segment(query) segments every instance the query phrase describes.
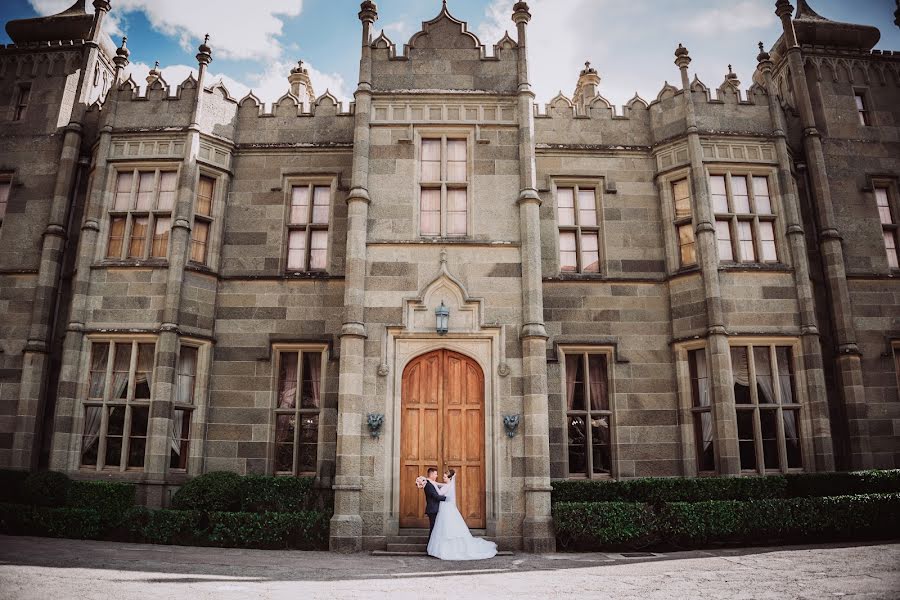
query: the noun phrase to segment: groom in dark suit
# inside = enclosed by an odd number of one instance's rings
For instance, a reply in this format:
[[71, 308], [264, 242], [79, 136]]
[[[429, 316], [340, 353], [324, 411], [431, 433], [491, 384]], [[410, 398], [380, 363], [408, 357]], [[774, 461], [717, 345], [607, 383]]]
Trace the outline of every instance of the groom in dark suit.
[[440, 502], [445, 501], [446, 497], [440, 495], [434, 482], [436, 481], [438, 472], [436, 468], [430, 467], [427, 471], [427, 476], [428, 482], [426, 482], [424, 489], [426, 500], [425, 514], [428, 516], [430, 525], [429, 528], [429, 543], [435, 523], [435, 520], [440, 506]]

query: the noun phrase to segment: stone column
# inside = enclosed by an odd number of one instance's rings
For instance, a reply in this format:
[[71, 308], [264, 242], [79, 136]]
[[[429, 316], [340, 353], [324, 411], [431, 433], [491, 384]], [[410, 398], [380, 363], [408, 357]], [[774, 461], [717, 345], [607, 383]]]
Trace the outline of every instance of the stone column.
[[518, 199], [520, 223], [522, 276], [523, 327], [520, 335], [522, 342], [523, 415], [525, 474], [525, 518], [523, 524], [523, 546], [526, 551], [539, 553], [555, 551], [555, 536], [552, 524], [549, 443], [549, 415], [546, 382], [546, 347], [547, 337], [543, 317], [540, 222], [539, 210], [541, 203], [536, 187], [533, 109], [534, 96], [528, 78], [526, 31], [531, 16], [527, 2], [516, 2], [512, 18], [517, 27], [518, 43], [518, 114], [520, 181], [520, 191]]
[[[184, 274], [191, 250], [191, 233], [200, 141], [200, 115], [202, 110], [205, 75], [212, 58], [207, 35], [197, 51], [198, 74], [194, 104], [185, 142], [185, 150], [180, 169], [177, 195], [173, 214], [163, 316], [156, 348], [156, 364], [153, 377], [148, 432], [147, 455], [145, 461], [145, 471], [149, 483], [163, 483], [168, 468], [173, 396], [176, 388], [176, 365], [179, 341], [179, 326]], [[148, 505], [163, 505], [162, 487], [158, 487], [158, 496], [148, 491]]]
[[112, 192], [107, 186], [109, 175], [108, 159], [118, 103], [118, 86], [123, 71], [128, 64], [127, 38], [123, 38], [114, 58], [115, 72], [102, 114], [102, 120], [94, 163], [93, 187], [88, 192], [85, 210], [85, 217], [80, 234], [75, 272], [72, 285], [72, 297], [69, 320], [63, 344], [63, 357], [59, 381], [50, 464], [52, 470], [78, 469], [78, 458], [72, 455], [79, 432], [73, 431], [77, 403], [78, 383], [82, 375], [80, 369], [86, 317], [86, 303], [89, 290], [91, 266], [96, 258], [98, 236], [103, 212], [110, 203]]
[[721, 300], [716, 235], [699, 133], [687, 69], [691, 61], [687, 49], [680, 45], [675, 52], [675, 63], [680, 70], [685, 111], [687, 138], [691, 172], [690, 180], [692, 209], [694, 214], [696, 246], [703, 284], [707, 317], [707, 337], [710, 359], [710, 377], [714, 405], [713, 416], [715, 433], [717, 470], [723, 476], [738, 475], [740, 471], [739, 447], [737, 436], [737, 426], [729, 347]]
[[42, 416], [46, 400], [46, 386], [50, 364], [50, 347], [53, 333], [52, 329], [66, 240], [68, 235], [67, 227], [74, 195], [83, 134], [81, 120], [83, 116], [88, 93], [87, 76], [98, 59], [99, 49], [98, 41], [103, 19], [111, 5], [105, 0], [95, 0], [94, 5], [95, 11], [90, 38], [85, 43], [77, 87], [78, 99], [70, 121], [65, 129], [56, 175], [48, 225], [43, 234], [37, 283], [33, 300], [30, 330], [24, 353], [11, 466], [18, 469], [31, 470], [37, 467]]
[[786, 127], [783, 114], [777, 98], [778, 91], [773, 79], [773, 63], [759, 42], [758, 67], [765, 83], [775, 140], [776, 155], [778, 160], [778, 179], [782, 202], [782, 210], [788, 243], [791, 254], [801, 322], [800, 328], [802, 349], [807, 385], [808, 409], [812, 426], [810, 434], [814, 452], [812, 465], [816, 471], [833, 471], [835, 467], [821, 348], [806, 244], [794, 178], [791, 169], [791, 161], [786, 140]]
[[358, 85], [355, 95], [355, 125], [351, 189], [347, 198], [348, 208], [345, 279], [345, 315], [340, 337], [340, 352], [336, 462], [336, 473], [333, 487], [335, 494], [334, 515], [331, 520], [330, 547], [333, 552], [356, 552], [362, 550], [363, 523], [360, 515], [362, 486], [360, 467], [363, 426], [364, 347], [366, 332], [364, 321], [368, 207], [370, 202], [368, 190], [369, 151], [372, 87], [371, 82], [371, 28], [377, 18], [377, 6], [370, 0], [364, 0], [358, 15], [362, 23], [362, 45]]
[[821, 138], [817, 129], [800, 48], [797, 41], [791, 18], [793, 8], [788, 0], [777, 0], [776, 15], [781, 19], [790, 79], [803, 130], [803, 145], [809, 171], [811, 198], [819, 229], [819, 250], [824, 268], [825, 280], [830, 301], [829, 308], [837, 346], [836, 366], [841, 395], [846, 409], [850, 441], [850, 467], [856, 469], [870, 468], [873, 462], [868, 433], [867, 410], [861, 365], [861, 354], [857, 343], [842, 247], [842, 238], [837, 228]]

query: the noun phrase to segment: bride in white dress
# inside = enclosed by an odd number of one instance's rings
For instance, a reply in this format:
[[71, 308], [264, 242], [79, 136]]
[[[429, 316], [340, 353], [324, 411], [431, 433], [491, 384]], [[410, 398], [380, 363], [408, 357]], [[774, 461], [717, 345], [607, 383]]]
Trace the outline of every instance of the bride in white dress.
[[427, 549], [427, 554], [443, 560], [475, 560], [493, 558], [497, 553], [496, 543], [472, 536], [470, 531], [456, 505], [456, 489], [455, 472], [451, 469], [444, 477], [446, 484], [439, 488], [440, 494], [446, 497], [446, 501], [441, 502], [435, 523]]

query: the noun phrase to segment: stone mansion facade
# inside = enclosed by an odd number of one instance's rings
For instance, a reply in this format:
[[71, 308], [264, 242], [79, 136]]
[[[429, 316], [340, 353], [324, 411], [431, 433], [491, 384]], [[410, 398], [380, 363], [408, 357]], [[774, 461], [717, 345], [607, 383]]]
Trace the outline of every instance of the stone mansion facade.
[[315, 476], [317, 485], [335, 493], [330, 545], [341, 552], [381, 548], [405, 529], [423, 527], [422, 499], [412, 480], [431, 465], [460, 472], [460, 507], [470, 526], [507, 547], [541, 552], [554, 548], [550, 503], [551, 480], [713, 475], [734, 476], [900, 466], [900, 274], [897, 245], [900, 216], [900, 53], [872, 50], [881, 33], [873, 27], [833, 22], [818, 15], [802, 0], [773, 2], [784, 33], [768, 52], [760, 46], [757, 70], [746, 89], [732, 72], [714, 89], [691, 75], [688, 48], [675, 48], [673, 78], [650, 103], [636, 96], [619, 111], [601, 96], [601, 75], [587, 64], [572, 94], [537, 106], [529, 83], [527, 2], [509, 2], [514, 31], [488, 49], [445, 7], [403, 46], [375, 33], [376, 3], [362, 1], [360, 79], [349, 107], [327, 93], [318, 97], [302, 63], [288, 75], [288, 92], [267, 111], [255, 96], [234, 99], [223, 85], [209, 83], [210, 43], [199, 46], [197, 76], [169, 83], [154, 69], [144, 90], [123, 74], [130, 52], [101, 33], [111, 2], [80, 0], [60, 15], [8, 22], [13, 44], [0, 48], [0, 468], [52, 468], [75, 476], [136, 482], [143, 502], [161, 507], [188, 478], [210, 471]]

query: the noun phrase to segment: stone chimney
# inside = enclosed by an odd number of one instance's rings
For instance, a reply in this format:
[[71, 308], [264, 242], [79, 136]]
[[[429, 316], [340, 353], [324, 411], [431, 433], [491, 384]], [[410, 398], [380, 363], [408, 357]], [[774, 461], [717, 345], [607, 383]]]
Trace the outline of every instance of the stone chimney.
[[596, 70], [592, 68], [590, 62], [586, 61], [584, 69], [580, 73], [573, 97], [573, 103], [577, 106], [587, 107], [593, 99], [599, 95], [599, 86], [601, 79]]
[[291, 93], [298, 98], [300, 102], [310, 105], [315, 101], [315, 94], [308, 71], [301, 59], [295, 68], [292, 69], [288, 78]]

